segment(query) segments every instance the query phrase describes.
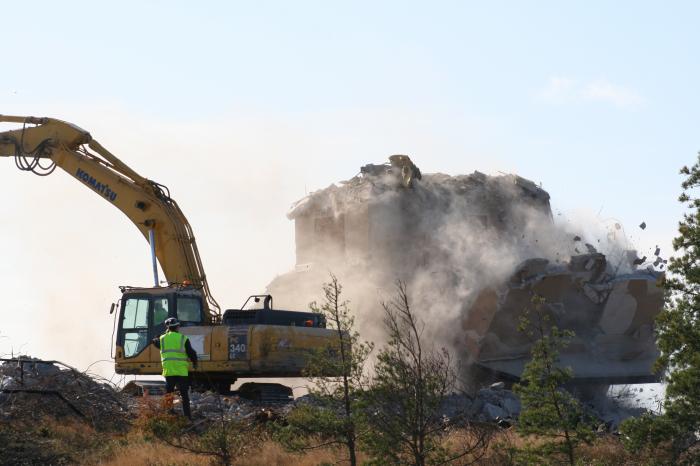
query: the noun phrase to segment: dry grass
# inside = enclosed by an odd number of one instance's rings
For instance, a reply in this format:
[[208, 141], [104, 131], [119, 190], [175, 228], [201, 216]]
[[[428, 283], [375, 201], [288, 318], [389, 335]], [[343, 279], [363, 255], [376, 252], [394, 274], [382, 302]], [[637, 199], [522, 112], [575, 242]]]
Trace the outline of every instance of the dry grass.
[[113, 466], [205, 466], [211, 465], [211, 459], [209, 458], [189, 453], [166, 445], [147, 442], [129, 443], [114, 449], [110, 458], [106, 459], [87, 459], [82, 464], [88, 465]]
[[[635, 452], [625, 450], [619, 438], [612, 435], [605, 435], [595, 439], [591, 445], [581, 445], [577, 450], [577, 457], [580, 464], [590, 466], [637, 466], [649, 464], [666, 464], [659, 458], [655, 458]], [[529, 445], [541, 443], [542, 440], [535, 437], [522, 437], [512, 430], [500, 431], [493, 440], [485, 457], [476, 463], [481, 466], [504, 466], [516, 464], [510, 452], [515, 448], [523, 448]]]
[[[90, 465], [113, 466], [178, 466], [190, 465], [195, 466], [212, 464], [211, 459], [186, 452], [160, 444], [146, 442], [135, 438], [133, 441], [112, 450], [110, 458], [102, 461], [88, 461], [82, 464]], [[256, 450], [235, 462], [236, 466], [285, 466], [289, 465], [316, 466], [320, 464], [339, 464], [343, 458], [343, 452], [326, 449], [315, 450], [300, 454], [287, 452], [278, 444], [268, 440]], [[624, 450], [619, 440], [611, 436], [598, 438], [593, 445], [580, 447], [579, 454], [581, 464], [595, 466], [634, 466], [646, 464], [651, 458], [642, 458]], [[514, 464], [508, 452], [508, 447], [517, 446], [521, 447], [526, 444], [526, 440], [509, 431], [502, 431], [494, 438], [485, 457], [474, 464], [481, 466], [505, 466]], [[360, 461], [367, 460], [366, 456], [360, 455]], [[453, 464], [465, 464], [458, 461]]]
[[[336, 464], [342, 459], [342, 453], [340, 452], [327, 449], [320, 449], [307, 452], [303, 454], [298, 454], [286, 452], [279, 444], [272, 442], [265, 442], [258, 451], [250, 455], [236, 464], [241, 466], [246, 465], [254, 466], [283, 465], [316, 466], [323, 463]], [[364, 459], [360, 454], [360, 460]]]
[[[92, 458], [86, 458], [83, 464], [87, 465], [114, 466], [156, 466], [205, 465], [216, 464], [216, 458], [210, 456], [198, 455], [163, 443], [153, 439], [148, 432], [148, 421], [163, 414], [163, 408], [158, 400], [145, 398], [140, 405], [133, 429], [126, 435], [114, 440], [114, 446], [105, 450]], [[256, 445], [233, 464], [240, 465], [252, 466], [261, 465], [316, 465], [324, 463], [334, 464], [343, 458], [341, 453], [328, 449], [315, 450], [304, 454], [297, 454], [285, 451], [280, 445], [270, 440], [268, 436], [262, 431], [259, 436], [250, 443], [262, 442]]]
[[[137, 427], [126, 433], [109, 433], [99, 432], [84, 423], [68, 419], [56, 420], [48, 419], [36, 424], [0, 426], [0, 465], [25, 463], [38, 464], [81, 464], [91, 466], [202, 466], [212, 464], [213, 458], [194, 454], [151, 440]], [[339, 464], [344, 458], [344, 450], [320, 449], [300, 454], [287, 452], [278, 444], [264, 437], [254, 440], [262, 443], [237, 460], [236, 465], [256, 466], [293, 465], [307, 466], [323, 464]], [[582, 445], [578, 452], [582, 464], [601, 466], [609, 465], [620, 466], [647, 464], [653, 459], [624, 450], [618, 438], [611, 436], [599, 437], [592, 445]], [[509, 452], [537, 439], [521, 437], [511, 430], [505, 431], [500, 430], [494, 435], [485, 456], [475, 463], [482, 466], [500, 466], [515, 464]], [[468, 432], [452, 432], [445, 441], [453, 447], [458, 447], [470, 439]], [[367, 460], [366, 456], [360, 455], [360, 461]]]
[[[92, 466], [187, 466], [211, 465], [214, 459], [189, 453], [185, 451], [162, 444], [141, 441], [139, 442], [131, 442], [113, 449], [109, 458], [105, 459], [87, 459], [82, 464]], [[284, 466], [288, 465], [315, 466], [325, 463], [336, 464], [341, 458], [341, 453], [325, 449], [299, 454], [286, 452], [280, 445], [269, 441], [262, 444], [260, 448], [233, 463], [239, 466]]]
[[81, 460], [82, 452], [97, 450], [101, 444], [103, 436], [91, 427], [80, 421], [68, 417], [59, 419], [47, 418], [25, 420], [17, 419], [10, 422], [0, 422], [0, 465], [37, 464], [73, 464]]
[[608, 435], [599, 438], [591, 445], [582, 445], [579, 454], [585, 463], [593, 465], [630, 466], [635, 466], [649, 464], [668, 464], [664, 458], [658, 455], [654, 456], [647, 452], [631, 452], [625, 449], [618, 437]]

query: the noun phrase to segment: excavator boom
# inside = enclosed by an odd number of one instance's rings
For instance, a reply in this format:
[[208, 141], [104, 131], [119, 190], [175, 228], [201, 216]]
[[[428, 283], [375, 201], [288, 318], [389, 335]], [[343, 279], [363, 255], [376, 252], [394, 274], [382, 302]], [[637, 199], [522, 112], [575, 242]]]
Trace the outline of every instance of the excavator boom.
[[210, 323], [220, 321], [219, 305], [211, 295], [192, 230], [186, 218], [175, 201], [171, 198], [167, 188], [138, 174], [91, 137], [90, 133], [69, 123], [56, 119], [0, 115], [0, 122], [18, 123], [23, 125], [21, 129], [0, 132], [0, 157], [14, 157], [18, 168], [41, 175], [50, 174], [57, 166], [120, 210], [128, 217], [151, 244], [168, 284], [189, 284], [202, 290], [205, 305], [204, 320]]

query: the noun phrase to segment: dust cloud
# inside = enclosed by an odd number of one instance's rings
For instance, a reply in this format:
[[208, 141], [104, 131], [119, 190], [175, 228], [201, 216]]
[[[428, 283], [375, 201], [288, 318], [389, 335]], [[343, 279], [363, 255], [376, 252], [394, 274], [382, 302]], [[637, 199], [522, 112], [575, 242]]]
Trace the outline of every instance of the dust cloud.
[[[489, 176], [478, 172], [468, 175], [425, 174], [409, 188], [400, 185], [395, 175], [397, 167], [368, 165], [360, 175], [311, 194], [294, 205], [288, 216], [296, 222], [296, 270], [275, 278], [268, 287], [281, 305], [294, 308], [319, 298], [320, 285], [332, 273], [338, 276], [353, 310], [357, 313], [359, 329], [364, 338], [381, 344], [384, 340], [381, 303], [394, 296], [396, 279], [406, 283], [413, 308], [424, 323], [424, 336], [434, 347], [446, 347], [465, 364], [472, 363], [468, 338], [473, 329], [465, 326], [470, 310], [483, 290], [497, 289], [507, 282], [523, 262], [530, 259], [546, 260], [551, 270], [565, 270], [573, 257], [602, 252], [607, 258], [605, 273], [609, 279], [634, 272], [629, 251], [630, 245], [620, 224], [615, 222], [576, 222], [551, 212], [548, 193], [532, 182], [514, 175]], [[519, 339], [514, 329], [512, 339]]]

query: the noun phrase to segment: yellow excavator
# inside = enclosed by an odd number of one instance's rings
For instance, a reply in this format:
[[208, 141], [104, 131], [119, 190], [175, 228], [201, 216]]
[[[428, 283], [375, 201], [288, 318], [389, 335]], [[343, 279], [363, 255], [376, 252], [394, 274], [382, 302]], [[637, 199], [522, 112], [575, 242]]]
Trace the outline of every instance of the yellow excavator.
[[[317, 313], [273, 309], [272, 295], [251, 296], [241, 308], [221, 311], [209, 288], [191, 226], [166, 187], [140, 175], [103, 147], [86, 131], [72, 124], [56, 119], [0, 115], [0, 122], [17, 124], [18, 128], [0, 133], [0, 157], [13, 157], [18, 168], [44, 177], [59, 167], [127, 216], [150, 244], [154, 281], [154, 287], [121, 287], [121, 299], [111, 307], [110, 313], [118, 310], [116, 338], [114, 344], [115, 371], [120, 374], [152, 375], [161, 373], [159, 350], [150, 343], [152, 338], [164, 332], [164, 319], [175, 316], [182, 324], [182, 332], [188, 336], [200, 359], [198, 369], [191, 372], [194, 384], [227, 391], [236, 379], [252, 377], [301, 377], [309, 352], [329, 344], [335, 332], [326, 328], [325, 318]], [[251, 396], [264, 396], [263, 390], [275, 384], [248, 385]], [[160, 286], [157, 263], [161, 266], [168, 285]]]

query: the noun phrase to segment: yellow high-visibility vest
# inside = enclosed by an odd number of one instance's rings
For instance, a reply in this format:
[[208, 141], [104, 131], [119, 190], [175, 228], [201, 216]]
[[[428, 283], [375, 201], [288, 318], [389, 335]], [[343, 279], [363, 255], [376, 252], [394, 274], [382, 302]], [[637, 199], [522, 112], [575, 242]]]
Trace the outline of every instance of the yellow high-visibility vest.
[[163, 376], [188, 376], [188, 358], [185, 349], [185, 345], [188, 340], [187, 336], [173, 331], [169, 331], [160, 336], [160, 351]]

